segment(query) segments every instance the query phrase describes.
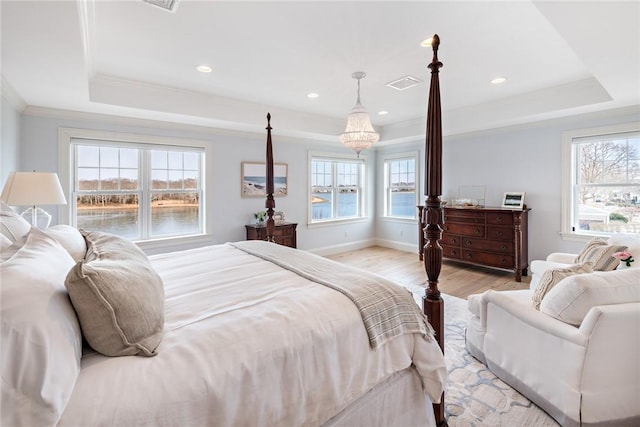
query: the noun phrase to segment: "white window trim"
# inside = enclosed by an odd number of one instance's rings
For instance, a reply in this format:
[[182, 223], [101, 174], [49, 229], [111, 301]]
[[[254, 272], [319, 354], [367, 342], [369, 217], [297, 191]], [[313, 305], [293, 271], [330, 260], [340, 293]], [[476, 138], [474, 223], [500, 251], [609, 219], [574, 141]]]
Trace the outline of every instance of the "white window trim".
[[[209, 142], [200, 140], [127, 133], [86, 129], [60, 127], [58, 131], [58, 174], [67, 200], [71, 202], [74, 189], [71, 170], [74, 153], [71, 148], [73, 139], [98, 140], [104, 140], [118, 142], [126, 142], [154, 146], [170, 146], [177, 147], [181, 146], [202, 149], [204, 154], [204, 162], [201, 174], [201, 184], [204, 201], [202, 208], [203, 234], [184, 236], [173, 236], [164, 238], [150, 239], [135, 242], [142, 248], [164, 248], [178, 245], [195, 244], [200, 243], [204, 240], [210, 240], [212, 232], [212, 225], [208, 219], [207, 213], [213, 211], [213, 196], [207, 192], [209, 177], [213, 168], [213, 161]], [[73, 203], [69, 202], [67, 205], [63, 205], [58, 208], [59, 224], [70, 224], [73, 210]]]
[[[350, 223], [360, 223], [368, 220], [368, 215], [366, 206], [367, 196], [367, 176], [369, 169], [370, 160], [368, 155], [361, 153], [359, 159], [363, 161], [364, 167], [361, 173], [361, 192], [360, 196], [361, 212], [361, 216], [350, 218], [344, 218], [327, 220], [319, 222], [312, 222], [312, 211], [310, 202], [307, 202], [307, 228], [311, 229], [316, 228], [342, 225]], [[312, 166], [312, 159], [322, 157], [331, 160], [354, 160], [352, 155], [337, 153], [308, 151], [307, 196], [307, 200], [311, 200], [311, 181], [310, 181]]]
[[[625, 123], [616, 125], [567, 131], [562, 133], [562, 211], [561, 236], [563, 240], [585, 242], [594, 237], [594, 234], [588, 234], [572, 230], [572, 212], [573, 190], [572, 184], [575, 173], [575, 165], [572, 158], [573, 154], [573, 140], [577, 138], [588, 137], [593, 137], [630, 132], [636, 132], [640, 131], [640, 125], [637, 123]], [[605, 233], [605, 237], [609, 235]]]
[[383, 214], [381, 215], [381, 219], [391, 222], [399, 222], [404, 223], [411, 222], [415, 223], [418, 219], [417, 214], [417, 207], [412, 218], [402, 217], [389, 215], [387, 214], [388, 210], [388, 197], [387, 186], [388, 172], [386, 166], [386, 162], [392, 160], [413, 158], [415, 161], [415, 175], [416, 179], [415, 188], [415, 203], [416, 207], [420, 202], [420, 197], [419, 192], [420, 187], [419, 182], [420, 176], [420, 165], [419, 158], [420, 152], [416, 150], [416, 151], [388, 154], [382, 157], [381, 165], [384, 172], [383, 185], [382, 185], [384, 194], [383, 201]]

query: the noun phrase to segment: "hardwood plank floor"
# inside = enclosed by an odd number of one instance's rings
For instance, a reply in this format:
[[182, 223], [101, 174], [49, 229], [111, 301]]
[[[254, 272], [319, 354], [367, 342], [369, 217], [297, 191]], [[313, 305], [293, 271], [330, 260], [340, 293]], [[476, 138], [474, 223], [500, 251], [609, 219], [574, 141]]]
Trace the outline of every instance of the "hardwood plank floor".
[[[377, 246], [351, 251], [329, 256], [327, 258], [379, 274], [403, 285], [413, 285], [426, 287], [426, 275], [423, 262], [419, 260], [417, 253], [413, 253]], [[453, 262], [448, 260], [444, 260], [439, 279], [439, 289], [443, 293], [466, 299], [469, 295], [483, 292], [490, 289], [497, 290], [528, 289], [531, 276], [523, 277], [521, 282], [516, 282], [513, 273]]]

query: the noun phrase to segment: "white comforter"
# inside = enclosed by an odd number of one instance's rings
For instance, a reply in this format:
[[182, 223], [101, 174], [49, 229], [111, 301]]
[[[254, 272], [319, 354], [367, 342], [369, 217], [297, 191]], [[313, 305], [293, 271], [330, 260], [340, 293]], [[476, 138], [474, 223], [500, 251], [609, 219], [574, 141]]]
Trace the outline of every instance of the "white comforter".
[[163, 340], [155, 357], [149, 358], [132, 356], [111, 358], [92, 353], [83, 356], [81, 372], [59, 426], [129, 426], [138, 425], [161, 426], [316, 426], [321, 425], [390, 374], [414, 365], [421, 377], [426, 394], [435, 402], [439, 401], [446, 374], [444, 359], [435, 341], [416, 334], [398, 336], [376, 350], [372, 350], [358, 310], [349, 299], [337, 291], [300, 277], [269, 262], [245, 253], [229, 245], [219, 245], [176, 253], [152, 256], [152, 262], [166, 285], [166, 320]]

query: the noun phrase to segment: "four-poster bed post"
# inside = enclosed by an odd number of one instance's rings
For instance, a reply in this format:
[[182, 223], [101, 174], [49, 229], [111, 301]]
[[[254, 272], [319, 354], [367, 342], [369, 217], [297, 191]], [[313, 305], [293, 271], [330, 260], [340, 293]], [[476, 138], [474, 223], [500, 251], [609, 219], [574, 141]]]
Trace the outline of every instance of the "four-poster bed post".
[[[438, 60], [437, 53], [440, 41], [437, 33], [432, 40], [433, 58], [429, 66], [431, 73], [431, 79], [428, 103], [425, 149], [425, 180], [426, 198], [422, 221], [426, 224], [424, 231], [425, 242], [424, 251], [424, 265], [428, 280], [428, 284], [423, 301], [423, 310], [436, 332], [436, 338], [440, 347], [444, 353], [444, 303], [438, 288], [438, 280], [442, 264], [442, 248], [439, 243], [442, 235], [443, 213], [440, 197], [442, 193], [442, 135], [440, 93], [439, 84], [439, 70], [443, 64]], [[433, 404], [437, 426], [441, 427], [447, 426], [444, 410], [445, 406], [443, 393], [440, 404]]]
[[266, 128], [267, 132], [266, 155], [266, 197], [265, 206], [267, 214], [266, 229], [267, 241], [271, 242], [275, 242], [274, 238], [275, 222], [273, 218], [275, 205], [274, 192], [274, 174], [273, 157], [272, 142], [270, 121], [271, 117], [270, 112], [267, 115], [267, 126]]

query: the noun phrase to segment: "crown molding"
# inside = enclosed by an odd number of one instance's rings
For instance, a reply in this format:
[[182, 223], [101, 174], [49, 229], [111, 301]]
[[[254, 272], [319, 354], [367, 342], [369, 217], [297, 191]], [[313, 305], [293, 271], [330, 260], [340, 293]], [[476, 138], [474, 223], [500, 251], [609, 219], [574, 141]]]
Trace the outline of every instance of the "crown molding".
[[13, 87], [5, 78], [4, 76], [1, 76], [0, 90], [2, 97], [6, 99], [12, 107], [16, 109], [20, 113], [24, 112], [27, 107], [26, 103], [23, 99]]

